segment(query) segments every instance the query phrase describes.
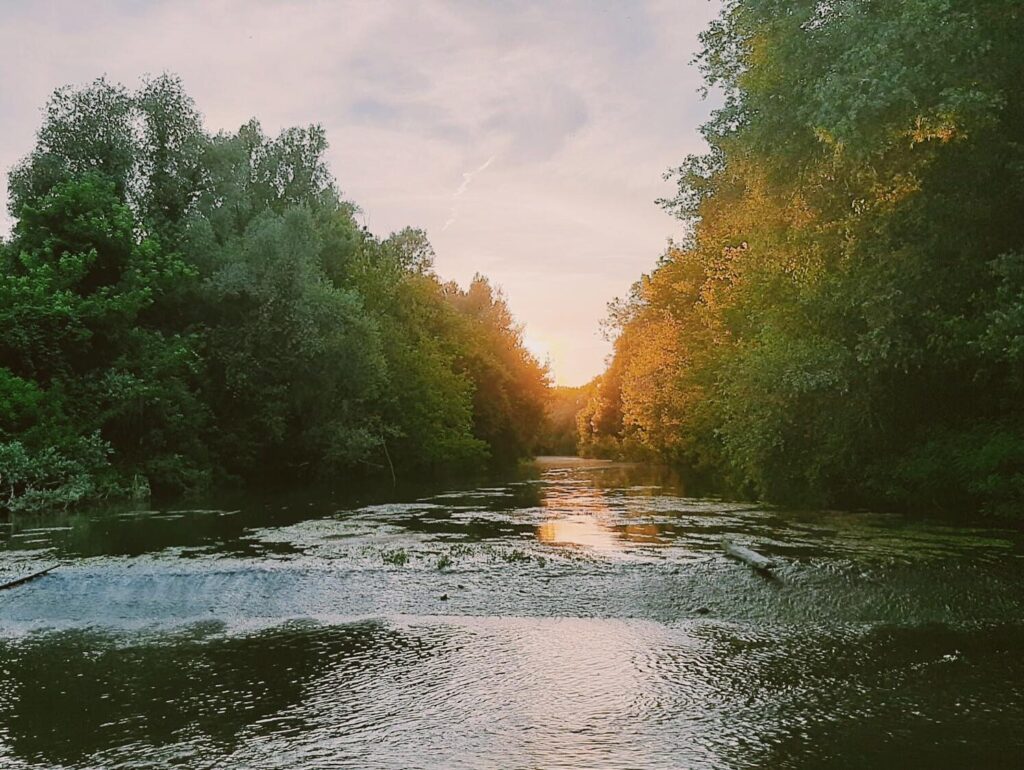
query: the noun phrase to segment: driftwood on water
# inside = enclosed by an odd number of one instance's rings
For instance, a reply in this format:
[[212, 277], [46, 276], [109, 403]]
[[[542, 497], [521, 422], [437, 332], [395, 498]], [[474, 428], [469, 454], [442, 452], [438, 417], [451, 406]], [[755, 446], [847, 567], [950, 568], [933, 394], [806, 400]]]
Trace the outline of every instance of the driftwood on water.
[[45, 569], [39, 571], [5, 583], [0, 584], [0, 590], [9, 589], [33, 580], [46, 574], [55, 569], [58, 565], [53, 565]]
[[745, 563], [756, 570], [766, 572], [770, 570], [774, 566], [774, 562], [769, 558], [757, 552], [726, 539], [722, 540], [722, 546], [726, 554]]

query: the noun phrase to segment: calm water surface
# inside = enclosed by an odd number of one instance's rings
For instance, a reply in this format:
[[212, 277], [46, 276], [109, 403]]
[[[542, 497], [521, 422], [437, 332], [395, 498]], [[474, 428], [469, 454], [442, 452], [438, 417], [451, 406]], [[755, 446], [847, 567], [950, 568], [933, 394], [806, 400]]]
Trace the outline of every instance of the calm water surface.
[[[965, 529], [889, 515], [787, 512], [688, 497], [659, 471], [645, 467], [551, 459], [507, 483], [386, 502], [320, 498], [251, 499], [194, 510], [123, 511], [65, 516], [3, 529], [0, 578], [62, 563], [54, 573], [0, 595], [0, 768], [908, 768], [1024, 767], [1024, 539], [1019, 531], [982, 527]], [[780, 560], [778, 579], [769, 580], [724, 557], [719, 542], [726, 535]]]

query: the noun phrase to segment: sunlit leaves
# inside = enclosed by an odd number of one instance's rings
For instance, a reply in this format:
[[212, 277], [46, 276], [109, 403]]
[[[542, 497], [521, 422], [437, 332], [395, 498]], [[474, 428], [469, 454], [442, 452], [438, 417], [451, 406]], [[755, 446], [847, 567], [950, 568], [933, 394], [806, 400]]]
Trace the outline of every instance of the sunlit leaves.
[[[1019, 463], [1022, 425], [1021, 300], [1024, 283], [1018, 256], [1024, 243], [1024, 104], [1019, 86], [1024, 73], [1024, 12], [1013, 0], [956, 3], [949, 0], [731, 0], [704, 35], [700, 63], [710, 86], [723, 90], [725, 101], [703, 130], [712, 150], [672, 171], [680, 191], [664, 205], [694, 227], [683, 248], [671, 250], [610, 315], [619, 332], [614, 359], [580, 421], [585, 446], [634, 441], [665, 456], [713, 465], [739, 488], [769, 498], [803, 502], [1008, 506], [1024, 498]], [[600, 414], [620, 415], [602, 429]]]

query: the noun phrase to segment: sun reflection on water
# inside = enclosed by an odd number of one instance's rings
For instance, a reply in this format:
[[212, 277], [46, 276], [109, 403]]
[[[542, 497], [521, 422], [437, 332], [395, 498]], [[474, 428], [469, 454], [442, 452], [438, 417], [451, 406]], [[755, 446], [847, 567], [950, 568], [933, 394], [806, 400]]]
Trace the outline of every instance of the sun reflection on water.
[[596, 551], [613, 552], [626, 550], [627, 544], [660, 545], [668, 541], [661, 527], [655, 523], [621, 523], [625, 513], [613, 498], [600, 489], [592, 487], [581, 487], [577, 488], [553, 485], [542, 498], [541, 504], [551, 517], [536, 527], [537, 541], [548, 545], [590, 548]]

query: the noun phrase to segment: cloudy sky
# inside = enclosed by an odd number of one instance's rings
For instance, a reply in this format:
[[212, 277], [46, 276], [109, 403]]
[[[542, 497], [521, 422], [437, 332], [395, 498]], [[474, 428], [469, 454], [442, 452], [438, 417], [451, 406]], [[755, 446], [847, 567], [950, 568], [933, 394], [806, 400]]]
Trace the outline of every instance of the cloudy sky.
[[681, 228], [652, 202], [672, 190], [661, 173], [703, 145], [697, 131], [712, 105], [698, 98], [699, 75], [691, 63], [699, 32], [717, 12], [715, 0], [518, 2], [443, 0], [341, 2], [285, 0], [123, 0], [63, 2], [0, 0], [3, 77], [0, 81], [0, 167], [6, 170], [30, 149], [47, 95], [60, 84], [88, 82], [101, 74], [134, 87], [143, 73], [177, 72], [197, 102], [211, 130], [234, 129], [255, 115], [269, 133], [290, 125], [320, 122], [328, 133], [332, 169], [345, 195], [359, 204], [366, 224], [379, 235], [409, 225], [425, 228], [436, 250], [438, 274], [464, 283], [481, 271], [503, 288], [533, 350], [549, 361], [559, 384], [582, 384], [600, 371], [610, 347], [598, 331], [608, 301], [625, 292]]

